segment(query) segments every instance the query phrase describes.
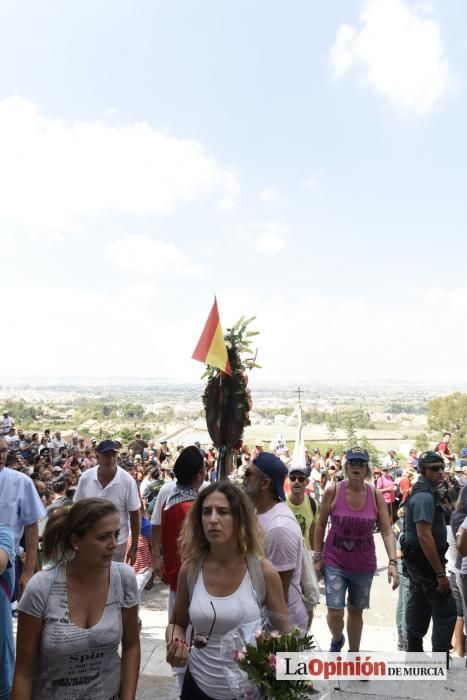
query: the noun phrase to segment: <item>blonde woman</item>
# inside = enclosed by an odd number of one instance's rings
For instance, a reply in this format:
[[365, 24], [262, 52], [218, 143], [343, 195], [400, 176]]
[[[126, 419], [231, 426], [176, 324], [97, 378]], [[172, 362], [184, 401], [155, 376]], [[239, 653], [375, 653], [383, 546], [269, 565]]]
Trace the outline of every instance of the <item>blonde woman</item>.
[[[221, 658], [221, 638], [241, 625], [261, 625], [262, 609], [265, 604], [273, 626], [280, 631], [288, 631], [287, 610], [279, 574], [263, 556], [260, 532], [251, 502], [241, 488], [227, 481], [215, 483], [201, 491], [186, 519], [181, 539], [182, 565], [179, 575], [176, 598], [171, 620], [166, 630], [167, 660], [172, 666], [184, 666], [188, 663], [181, 696], [182, 700], [229, 700], [234, 697], [228, 683], [225, 669], [234, 664], [233, 658]], [[193, 627], [193, 643], [189, 652], [190, 642], [185, 636], [189, 621]]]
[[[347, 606], [347, 630], [350, 652], [359, 651], [363, 624], [363, 610], [369, 607], [371, 585], [376, 568], [376, 556], [374, 538], [375, 524], [379, 521], [382, 536], [388, 556], [388, 581], [394, 589], [399, 585], [395, 541], [384, 498], [371, 484], [372, 476], [368, 452], [358, 447], [347, 452], [343, 480], [325, 491], [321, 504], [319, 519], [315, 529], [314, 554], [315, 567], [318, 575], [324, 574], [328, 625], [332, 635], [330, 651], [339, 652], [344, 645], [344, 611]], [[324, 540], [328, 518], [331, 524], [326, 540]]]

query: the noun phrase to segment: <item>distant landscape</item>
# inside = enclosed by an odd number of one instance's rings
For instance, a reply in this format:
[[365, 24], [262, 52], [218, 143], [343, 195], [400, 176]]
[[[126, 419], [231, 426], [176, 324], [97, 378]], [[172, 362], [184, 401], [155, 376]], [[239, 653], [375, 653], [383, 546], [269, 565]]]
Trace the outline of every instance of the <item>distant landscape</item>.
[[[66, 435], [76, 434], [101, 437], [114, 435], [129, 441], [137, 428], [146, 436], [157, 440], [163, 436], [175, 444], [188, 444], [196, 439], [205, 444], [210, 443], [205, 421], [201, 398], [203, 387], [201, 383], [172, 383], [150, 380], [123, 380], [114, 379], [79, 383], [14, 382], [0, 386], [0, 406], [14, 417], [17, 425], [29, 430], [60, 429]], [[319, 447], [323, 450], [330, 446], [344, 445], [351, 435], [353, 439], [370, 441], [379, 454], [390, 448], [405, 454], [412, 445], [423, 449], [439, 441], [439, 433], [428, 429], [427, 404], [431, 398], [467, 388], [423, 384], [359, 383], [355, 384], [313, 384], [300, 387], [304, 439], [307, 447]], [[253, 408], [250, 415], [251, 425], [245, 431], [244, 441], [249, 444], [262, 439], [266, 447], [282, 433], [292, 451], [296, 433], [297, 419], [295, 413], [298, 400], [298, 387], [290, 385], [266, 386], [260, 384], [252, 386]]]

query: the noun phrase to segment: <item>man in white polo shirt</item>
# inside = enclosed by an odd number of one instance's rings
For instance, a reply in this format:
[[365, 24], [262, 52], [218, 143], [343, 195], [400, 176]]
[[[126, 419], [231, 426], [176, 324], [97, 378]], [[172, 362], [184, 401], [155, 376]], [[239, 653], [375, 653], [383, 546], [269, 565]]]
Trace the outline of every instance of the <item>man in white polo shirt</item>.
[[76, 502], [85, 498], [96, 497], [107, 499], [114, 503], [118, 509], [120, 517], [120, 532], [118, 540], [118, 545], [114, 553], [113, 560], [123, 562], [125, 557], [129, 532], [128, 518], [130, 523], [132, 538], [132, 546], [128, 554], [127, 561], [132, 566], [135, 561], [140, 529], [140, 510], [141, 504], [137, 486], [135, 480], [123, 469], [117, 465], [118, 451], [118, 445], [112, 440], [108, 439], [100, 442], [96, 450], [98, 466], [90, 468], [82, 474], [79, 480], [74, 500]]

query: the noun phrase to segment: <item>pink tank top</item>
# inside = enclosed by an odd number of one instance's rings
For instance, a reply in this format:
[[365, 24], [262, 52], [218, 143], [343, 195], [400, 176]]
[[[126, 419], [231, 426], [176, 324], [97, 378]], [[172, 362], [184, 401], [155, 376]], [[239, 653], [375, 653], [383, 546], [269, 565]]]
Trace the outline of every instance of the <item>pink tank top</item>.
[[376, 571], [376, 553], [373, 533], [377, 518], [377, 510], [370, 486], [366, 483], [367, 493], [365, 505], [361, 510], [353, 510], [348, 507], [346, 497], [346, 482], [340, 482], [337, 487], [337, 496], [334, 507], [330, 514], [331, 526], [326, 539], [323, 552], [323, 564], [354, 572], [367, 573]]

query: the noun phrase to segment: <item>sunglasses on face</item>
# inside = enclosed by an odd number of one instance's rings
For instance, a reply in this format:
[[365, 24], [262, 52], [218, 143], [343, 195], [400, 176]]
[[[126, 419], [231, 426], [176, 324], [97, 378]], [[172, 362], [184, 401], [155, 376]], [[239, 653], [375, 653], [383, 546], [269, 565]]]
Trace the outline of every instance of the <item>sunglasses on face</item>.
[[360, 468], [367, 467], [368, 463], [366, 461], [362, 460], [349, 460], [349, 464], [351, 468], [356, 467]]
[[304, 483], [306, 479], [306, 477], [305, 476], [291, 475], [290, 477], [289, 475], [289, 480], [292, 482], [298, 481], [300, 483]]
[[428, 466], [427, 464], [426, 468], [434, 472], [438, 472], [440, 471], [444, 472], [445, 470], [445, 469], [444, 465]]

